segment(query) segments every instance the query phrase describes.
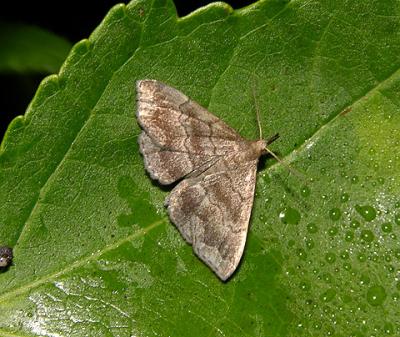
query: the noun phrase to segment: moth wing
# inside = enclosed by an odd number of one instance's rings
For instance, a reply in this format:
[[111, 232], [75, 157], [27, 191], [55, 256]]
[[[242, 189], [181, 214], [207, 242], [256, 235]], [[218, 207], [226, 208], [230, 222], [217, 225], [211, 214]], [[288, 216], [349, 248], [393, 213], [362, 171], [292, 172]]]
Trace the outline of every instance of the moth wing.
[[215, 162], [218, 158], [210, 155], [190, 154], [187, 152], [183, 152], [173, 151], [166, 148], [163, 148], [154, 142], [147, 133], [142, 132], [139, 138], [139, 147], [144, 159], [145, 168], [149, 173], [152, 179], [156, 179], [162, 184], [167, 185], [191, 173], [196, 170], [203, 168], [204, 170]]
[[229, 278], [238, 266], [244, 249], [253, 202], [256, 179], [257, 160], [241, 164], [235, 167], [230, 164], [230, 157], [220, 160], [206, 172], [197, 177], [185, 179], [174, 188], [166, 201], [170, 218], [177, 227], [185, 239], [191, 244], [196, 255], [208, 265], [217, 275], [220, 279], [225, 280]]
[[171, 151], [211, 155], [221, 155], [238, 150], [238, 141], [243, 140], [239, 134], [225, 123], [179, 91], [156, 80], [141, 80], [137, 82], [137, 118], [140, 125], [154, 143]]

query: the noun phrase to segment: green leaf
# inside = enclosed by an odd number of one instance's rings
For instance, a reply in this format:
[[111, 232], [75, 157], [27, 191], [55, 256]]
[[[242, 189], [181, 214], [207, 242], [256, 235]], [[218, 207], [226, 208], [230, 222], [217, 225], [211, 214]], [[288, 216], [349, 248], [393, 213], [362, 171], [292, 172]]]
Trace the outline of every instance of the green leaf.
[[22, 24], [0, 23], [0, 73], [50, 73], [57, 72], [67, 56], [72, 46], [67, 40], [41, 28], [29, 25]]
[[[398, 1], [262, 1], [236, 12], [223, 3], [213, 4], [179, 19], [170, 0], [142, 1], [114, 7], [89, 39], [76, 44], [59, 74], [45, 78], [24, 117], [13, 120], [2, 143], [0, 161], [0, 241], [15, 247], [14, 265], [0, 275], [0, 335], [123, 336], [368, 336], [399, 335], [399, 284], [400, 188], [399, 174], [400, 118], [400, 25]], [[159, 79], [181, 90], [249, 138], [257, 139], [258, 130], [252, 88], [256, 91], [265, 136], [279, 132], [281, 137], [271, 148], [307, 177], [302, 179], [268, 158], [260, 167], [248, 241], [239, 271], [224, 284], [195, 256], [168, 219], [162, 202], [170, 189], [161, 188], [146, 176], [136, 140], [140, 130], [135, 119], [135, 80], [147, 78]]]

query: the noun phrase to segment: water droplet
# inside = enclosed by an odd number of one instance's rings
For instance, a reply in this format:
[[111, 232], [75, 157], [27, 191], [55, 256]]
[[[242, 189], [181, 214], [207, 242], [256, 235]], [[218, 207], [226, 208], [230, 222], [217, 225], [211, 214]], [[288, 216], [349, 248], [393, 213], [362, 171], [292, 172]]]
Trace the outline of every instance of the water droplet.
[[309, 187], [308, 186], [304, 186], [302, 187], [300, 192], [303, 197], [308, 197], [310, 195], [310, 191], [311, 192]]
[[311, 287], [309, 282], [306, 282], [304, 281], [300, 283], [300, 289], [304, 291], [308, 291], [312, 288]]
[[374, 239], [374, 235], [372, 231], [368, 230], [362, 230], [361, 233], [360, 238], [364, 241], [368, 243], [371, 243]]
[[335, 262], [336, 260], [336, 256], [335, 254], [330, 252], [331, 253], [326, 253], [325, 256], [325, 260], [329, 263], [331, 264]]
[[329, 211], [329, 217], [334, 221], [335, 221], [339, 220], [341, 216], [341, 212], [339, 208], [334, 208]]
[[317, 322], [313, 323], [313, 329], [318, 330], [320, 330], [322, 328], [322, 324], [320, 322]]
[[310, 223], [307, 225], [307, 229], [309, 233], [313, 233], [313, 234], [317, 232], [318, 230], [318, 228], [316, 224], [314, 223]]
[[351, 264], [347, 262], [343, 264], [343, 268], [347, 271], [351, 270]]
[[338, 233], [338, 227], [334, 226], [333, 226], [329, 228], [328, 233], [329, 235], [333, 237], [334, 236]]
[[360, 285], [368, 285], [370, 282], [370, 278], [367, 274], [363, 274], [362, 276], [361, 274], [360, 281]]
[[329, 302], [334, 299], [335, 295], [336, 295], [336, 291], [331, 288], [330, 288], [320, 295], [320, 300], [324, 302]]
[[395, 208], [400, 208], [400, 202], [399, 201], [395, 203]]
[[286, 208], [280, 212], [279, 217], [281, 221], [282, 222], [286, 224], [292, 224], [297, 225], [299, 222], [301, 218], [301, 216], [299, 212], [295, 209], [290, 207], [288, 207]]
[[345, 260], [348, 259], [349, 259], [349, 253], [345, 251], [343, 251], [340, 255], [341, 258]]
[[390, 233], [392, 230], [392, 224], [390, 223], [383, 223], [381, 227], [383, 232], [388, 233]]
[[298, 250], [297, 248], [297, 253], [298, 257], [302, 260], [306, 260], [307, 258], [307, 254], [304, 249], [300, 248]]
[[363, 253], [359, 253], [357, 257], [357, 259], [361, 262], [365, 262], [367, 259], [366, 255]]
[[333, 282], [333, 278], [331, 274], [329, 273], [325, 273], [322, 278], [323, 278], [323, 280], [327, 283], [331, 283]]
[[366, 206], [356, 205], [355, 208], [358, 213], [367, 221], [371, 221], [375, 219], [376, 217], [376, 213], [375, 209], [371, 206], [367, 205]]
[[355, 184], [358, 183], [359, 179], [358, 176], [354, 176], [351, 178], [351, 182]]
[[349, 232], [348, 230], [345, 234], [345, 241], [349, 242], [353, 241], [354, 237], [354, 232], [349, 230]]
[[400, 259], [400, 249], [399, 248], [395, 250], [394, 254], [397, 259]]
[[387, 296], [385, 289], [382, 286], [378, 285], [373, 285], [368, 289], [367, 296], [367, 300], [370, 305], [375, 306], [381, 305], [385, 300]]
[[382, 177], [379, 177], [377, 180], [379, 184], [383, 185], [385, 181], [386, 180]]
[[392, 335], [394, 333], [394, 329], [393, 324], [389, 323], [391, 322], [386, 322], [383, 327], [384, 331], [387, 335]]
[[352, 220], [350, 224], [350, 226], [351, 228], [356, 229], [360, 227], [360, 222], [356, 220]]
[[340, 201], [343, 203], [347, 202], [349, 199], [349, 194], [347, 193], [342, 193], [340, 197]]
[[315, 247], [315, 243], [314, 242], [311, 238], [307, 238], [306, 241], [306, 247], [309, 249], [311, 249]]
[[400, 225], [400, 213], [396, 213], [398, 214], [395, 214], [395, 223], [398, 225]]

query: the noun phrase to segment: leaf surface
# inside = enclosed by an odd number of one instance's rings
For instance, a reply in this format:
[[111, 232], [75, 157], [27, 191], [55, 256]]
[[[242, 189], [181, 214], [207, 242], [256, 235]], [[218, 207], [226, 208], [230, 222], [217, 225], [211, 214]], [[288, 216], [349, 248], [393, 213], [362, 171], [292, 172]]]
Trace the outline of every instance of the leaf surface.
[[[0, 275], [0, 334], [7, 336], [157, 336], [205, 336], [374, 336], [399, 335], [399, 258], [400, 212], [399, 155], [400, 25], [398, 1], [262, 1], [236, 12], [222, 2], [208, 6], [179, 19], [170, 0], [138, 1], [114, 7], [91, 36], [74, 47], [59, 74], [45, 78], [25, 115], [13, 120], [2, 143], [0, 161], [0, 240], [15, 248], [14, 265]], [[307, 178], [300, 178], [268, 158], [260, 166], [249, 236], [240, 269], [224, 284], [195, 256], [168, 219], [162, 202], [169, 191], [156, 185], [146, 176], [136, 140], [140, 130], [135, 119], [135, 80], [147, 78], [157, 79], [176, 87], [231, 125], [247, 138], [258, 138], [255, 105], [259, 106], [264, 136], [280, 133], [281, 138], [270, 147]], [[255, 87], [257, 105], [252, 99]]]

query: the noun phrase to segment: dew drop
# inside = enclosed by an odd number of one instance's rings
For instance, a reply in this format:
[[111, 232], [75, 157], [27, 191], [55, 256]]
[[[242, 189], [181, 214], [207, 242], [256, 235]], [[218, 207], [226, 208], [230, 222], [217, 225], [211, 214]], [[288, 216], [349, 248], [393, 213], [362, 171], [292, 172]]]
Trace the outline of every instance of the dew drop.
[[349, 230], [349, 232], [348, 230], [345, 234], [345, 241], [349, 242], [353, 241], [354, 237], [354, 232]]
[[329, 235], [333, 237], [334, 236], [338, 233], [338, 227], [334, 226], [333, 226], [329, 228], [328, 233]]
[[318, 330], [319, 330], [323, 327], [322, 326], [320, 322], [317, 322], [313, 323], [313, 329]]
[[341, 251], [340, 257], [345, 260], [349, 259], [349, 253], [345, 251], [343, 251], [342, 253]]
[[361, 233], [360, 238], [364, 241], [368, 243], [371, 243], [374, 239], [374, 235], [372, 231], [370, 230], [362, 230]]
[[358, 183], [359, 179], [358, 176], [354, 176], [351, 178], [351, 182], [355, 184]]
[[386, 233], [390, 233], [392, 231], [392, 227], [391, 223], [385, 223], [381, 225], [382, 231]]
[[306, 247], [309, 249], [311, 249], [315, 247], [315, 245], [314, 241], [310, 238], [309, 238], [307, 239], [306, 240]]
[[367, 259], [366, 255], [363, 253], [359, 253], [357, 257], [357, 259], [361, 262], [365, 262]]
[[385, 300], [387, 296], [385, 289], [382, 286], [378, 285], [373, 285], [368, 289], [367, 294], [367, 300], [370, 305], [375, 306], [381, 305]]
[[333, 278], [331, 274], [329, 273], [325, 273], [323, 276], [323, 280], [327, 283], [331, 283], [333, 282]]
[[290, 207], [288, 207], [286, 208], [280, 212], [279, 217], [281, 221], [282, 222], [286, 224], [292, 224], [297, 225], [299, 222], [301, 218], [301, 216], [299, 212], [295, 209]]
[[335, 295], [336, 295], [336, 291], [331, 288], [330, 288], [320, 295], [320, 300], [324, 302], [329, 302], [334, 299]]
[[385, 181], [386, 180], [382, 177], [380, 177], [377, 179], [379, 184], [383, 185]]
[[395, 216], [395, 223], [398, 225], [400, 225], [400, 213], [396, 213]]
[[310, 194], [310, 188], [307, 186], [303, 186], [300, 191], [301, 195], [304, 197], [308, 197]]
[[304, 249], [300, 248], [297, 251], [297, 253], [298, 257], [302, 260], [306, 260], [307, 258], [307, 254]]
[[334, 208], [329, 211], [329, 215], [330, 219], [333, 219], [331, 220], [335, 221], [339, 220], [341, 216], [341, 212], [339, 208]]
[[395, 258], [400, 259], [400, 248], [399, 248], [397, 249], [396, 249], [394, 253], [395, 257]]
[[367, 274], [363, 274], [362, 276], [361, 274], [360, 281], [360, 285], [368, 285], [370, 282], [370, 278]]
[[389, 323], [391, 322], [386, 322], [384, 325], [383, 329], [384, 329], [385, 334], [390, 335], [392, 335], [394, 333], [394, 329], [393, 324]]
[[347, 193], [342, 193], [340, 197], [340, 201], [343, 203], [347, 202], [349, 199], [349, 194]]
[[343, 268], [347, 271], [351, 270], [351, 264], [347, 262], [343, 264]]
[[314, 223], [309, 223], [307, 226], [307, 228], [308, 232], [313, 234], [317, 232], [318, 230], [318, 228], [316, 224]]
[[336, 260], [336, 256], [335, 254], [330, 252], [331, 253], [326, 253], [325, 256], [325, 260], [329, 263], [331, 264], [335, 262]]
[[356, 220], [352, 220], [350, 224], [350, 226], [351, 228], [356, 229], [360, 227], [360, 222]]
[[356, 205], [355, 208], [358, 213], [367, 221], [371, 221], [375, 219], [376, 217], [376, 213], [375, 209], [371, 206], [367, 205], [366, 206]]
[[310, 283], [305, 281], [304, 281], [300, 283], [300, 289], [304, 291], [309, 291], [311, 288]]

